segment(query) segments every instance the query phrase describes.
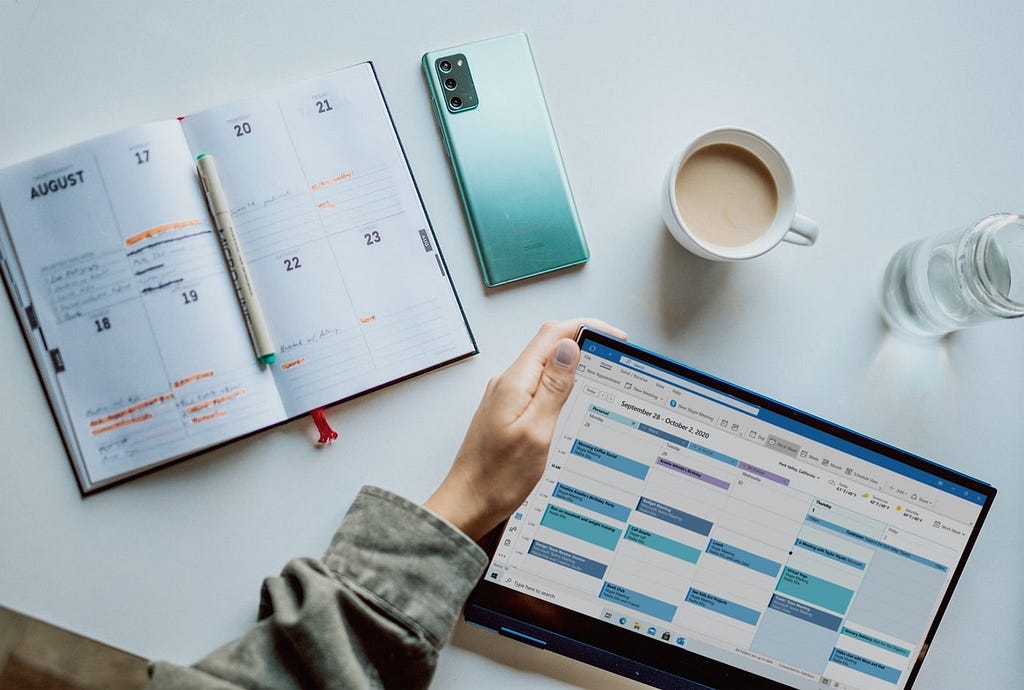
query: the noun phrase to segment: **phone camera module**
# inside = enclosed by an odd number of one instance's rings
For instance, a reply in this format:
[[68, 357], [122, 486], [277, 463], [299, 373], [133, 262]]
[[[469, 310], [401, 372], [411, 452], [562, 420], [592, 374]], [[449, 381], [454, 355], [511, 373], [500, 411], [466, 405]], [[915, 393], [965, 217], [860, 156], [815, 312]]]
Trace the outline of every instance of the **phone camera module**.
[[439, 104], [443, 99], [448, 113], [460, 113], [474, 110], [478, 105], [478, 95], [475, 88], [469, 62], [465, 55], [461, 53], [455, 53], [434, 59], [434, 72], [429, 76]]

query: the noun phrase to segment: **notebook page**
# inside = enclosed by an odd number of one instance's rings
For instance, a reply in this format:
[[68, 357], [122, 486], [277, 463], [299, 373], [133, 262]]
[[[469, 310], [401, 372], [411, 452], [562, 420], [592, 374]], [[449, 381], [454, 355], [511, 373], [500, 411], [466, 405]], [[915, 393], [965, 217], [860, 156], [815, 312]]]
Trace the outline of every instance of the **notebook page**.
[[277, 350], [274, 372], [290, 417], [476, 351], [449, 279], [446, 274], [372, 70], [366, 63], [186, 118], [182, 124], [193, 154], [213, 154], [231, 208], [243, 254]]
[[81, 461], [84, 487], [205, 447], [284, 419], [271, 374], [257, 364], [195, 174], [195, 168], [177, 122], [169, 121], [139, 127], [85, 143], [0, 171], [0, 200], [15, 256], [6, 258], [20, 277], [23, 308], [31, 307], [39, 326], [31, 335], [54, 403], [74, 426], [65, 439]]

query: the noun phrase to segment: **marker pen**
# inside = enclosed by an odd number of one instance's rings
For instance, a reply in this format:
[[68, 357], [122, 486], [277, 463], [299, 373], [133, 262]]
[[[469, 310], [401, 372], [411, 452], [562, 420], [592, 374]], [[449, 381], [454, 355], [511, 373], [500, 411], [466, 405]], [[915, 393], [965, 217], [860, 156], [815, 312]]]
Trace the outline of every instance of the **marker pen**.
[[203, 152], [197, 158], [198, 174], [203, 186], [207, 201], [215, 222], [223, 251], [234, 285], [236, 294], [259, 362], [264, 365], [272, 364], [275, 359], [274, 349], [264, 317], [254, 292], [238, 241], [229, 206], [212, 156]]

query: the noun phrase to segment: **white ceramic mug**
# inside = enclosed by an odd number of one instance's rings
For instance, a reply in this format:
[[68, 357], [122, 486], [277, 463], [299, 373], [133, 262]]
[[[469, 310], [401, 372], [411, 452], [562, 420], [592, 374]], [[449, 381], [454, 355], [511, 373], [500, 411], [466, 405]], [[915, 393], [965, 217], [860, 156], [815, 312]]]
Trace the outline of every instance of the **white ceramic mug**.
[[[749, 130], [732, 127], [724, 127], [705, 132], [692, 141], [675, 159], [667, 174], [663, 192], [662, 207], [665, 224], [676, 240], [688, 250], [700, 257], [718, 261], [733, 261], [753, 258], [764, 254], [783, 241], [804, 246], [814, 245], [820, 229], [814, 221], [797, 213], [794, 182], [790, 168], [776, 148], [763, 137]], [[680, 209], [677, 193], [677, 183], [681, 170], [696, 153], [717, 144], [733, 145], [748, 153], [763, 165], [774, 184], [776, 201], [773, 217], [770, 213], [762, 231], [758, 228], [756, 236], [739, 244], [717, 243], [708, 237], [706, 232], [700, 233], [686, 223]], [[722, 215], [728, 215], [728, 209], [722, 209]]]

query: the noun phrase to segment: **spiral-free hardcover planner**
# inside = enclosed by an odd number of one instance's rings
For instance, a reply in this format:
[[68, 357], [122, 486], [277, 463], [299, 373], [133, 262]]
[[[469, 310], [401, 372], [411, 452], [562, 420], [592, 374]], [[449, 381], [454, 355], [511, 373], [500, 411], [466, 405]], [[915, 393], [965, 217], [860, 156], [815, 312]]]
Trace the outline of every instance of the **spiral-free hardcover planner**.
[[[428, 220], [371, 64], [363, 64], [185, 117], [132, 128], [0, 170], [0, 254], [5, 281], [84, 494], [309, 412], [474, 354], [476, 346]], [[248, 271], [274, 343], [275, 362], [267, 367], [258, 363], [195, 167], [197, 155], [214, 155]]]

